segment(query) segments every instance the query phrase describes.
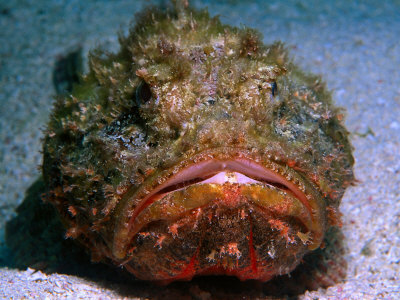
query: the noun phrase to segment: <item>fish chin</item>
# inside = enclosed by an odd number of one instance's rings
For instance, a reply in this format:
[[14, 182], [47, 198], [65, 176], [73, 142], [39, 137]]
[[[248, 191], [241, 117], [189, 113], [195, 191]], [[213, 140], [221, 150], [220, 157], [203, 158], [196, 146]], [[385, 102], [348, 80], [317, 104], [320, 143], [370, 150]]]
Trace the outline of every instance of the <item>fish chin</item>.
[[322, 237], [320, 220], [315, 212], [315, 206], [298, 186], [281, 175], [249, 159], [239, 158], [238, 159], [220, 160], [212, 159], [192, 164], [180, 170], [145, 196], [131, 213], [129, 223], [129, 241], [126, 245], [126, 255], [122, 264], [140, 279], [159, 281], [165, 283], [177, 280], [190, 280], [194, 275], [221, 274], [235, 276], [242, 280], [253, 279], [266, 281], [278, 274], [286, 274], [296, 267], [306, 252], [319, 246]]

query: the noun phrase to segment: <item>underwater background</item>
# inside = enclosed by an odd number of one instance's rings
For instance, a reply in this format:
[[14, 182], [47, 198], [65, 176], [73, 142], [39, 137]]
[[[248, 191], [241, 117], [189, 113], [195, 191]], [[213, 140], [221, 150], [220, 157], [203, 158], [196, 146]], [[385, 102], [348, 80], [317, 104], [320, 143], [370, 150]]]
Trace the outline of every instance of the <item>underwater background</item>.
[[[345, 257], [348, 263], [346, 281], [324, 290], [309, 292], [296, 296], [302, 299], [400, 299], [400, 69], [400, 1], [336, 1], [262, 0], [192, 1], [191, 4], [198, 8], [208, 8], [211, 15], [220, 15], [222, 23], [256, 28], [263, 34], [265, 44], [280, 40], [285, 43], [296, 63], [306, 70], [322, 75], [333, 95], [336, 104], [347, 109], [345, 124], [350, 132], [356, 161], [355, 170], [357, 185], [348, 189], [342, 201], [343, 230], [348, 250]], [[0, 283], [0, 298], [126, 298], [145, 297], [152, 286], [124, 283], [124, 279], [116, 281], [93, 275], [108, 269], [81, 270], [91, 267], [90, 263], [76, 261], [77, 266], [70, 266], [70, 272], [63, 273], [34, 271], [34, 267], [26, 269], [17, 264], [18, 258], [5, 244], [6, 223], [16, 217], [15, 210], [22, 202], [28, 189], [40, 175], [42, 130], [47, 122], [56, 90], [53, 75], [56, 62], [72, 53], [81, 51], [84, 59], [90, 49], [100, 45], [114, 51], [118, 41], [117, 31], [126, 32], [134, 18], [134, 14], [149, 3], [166, 5], [167, 1], [122, 0], [100, 1], [21, 0], [0, 2]], [[188, 297], [211, 300], [211, 295], [195, 285], [190, 288]], [[25, 255], [53, 241], [36, 241], [40, 244], [25, 243], [21, 240]], [[179, 295], [178, 285], [164, 291], [166, 296]]]

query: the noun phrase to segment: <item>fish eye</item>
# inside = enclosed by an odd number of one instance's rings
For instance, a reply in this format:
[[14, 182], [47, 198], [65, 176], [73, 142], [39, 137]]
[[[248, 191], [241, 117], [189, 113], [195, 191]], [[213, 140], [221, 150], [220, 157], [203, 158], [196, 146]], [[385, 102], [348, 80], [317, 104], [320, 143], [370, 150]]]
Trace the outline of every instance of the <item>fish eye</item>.
[[276, 82], [275, 81], [271, 83], [271, 86], [272, 96], [275, 96], [276, 95], [278, 91], [278, 87]]
[[135, 96], [137, 105], [139, 105], [143, 104], [147, 102], [151, 99], [152, 95], [150, 87], [145, 81], [142, 81], [139, 85], [136, 90], [136, 94]]

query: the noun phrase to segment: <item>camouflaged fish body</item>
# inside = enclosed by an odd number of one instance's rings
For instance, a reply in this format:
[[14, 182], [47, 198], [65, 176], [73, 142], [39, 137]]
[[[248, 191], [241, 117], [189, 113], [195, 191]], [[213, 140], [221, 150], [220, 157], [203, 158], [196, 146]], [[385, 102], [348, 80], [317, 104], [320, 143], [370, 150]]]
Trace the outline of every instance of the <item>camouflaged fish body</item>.
[[66, 236], [76, 239], [87, 247], [94, 260], [109, 260], [124, 267], [138, 278], [166, 282], [191, 279], [195, 274], [225, 274], [247, 279], [269, 280], [276, 275], [288, 273], [297, 266], [305, 254], [319, 247], [329, 227], [338, 223], [338, 206], [345, 190], [353, 180], [353, 159], [347, 131], [342, 124], [343, 112], [332, 105], [331, 94], [318, 76], [306, 74], [291, 62], [282, 44], [263, 45], [259, 32], [249, 29], [241, 29], [221, 24], [218, 18], [210, 18], [207, 12], [182, 8], [166, 12], [155, 10], [144, 12], [128, 35], [120, 38], [121, 48], [116, 54], [93, 51], [90, 56], [90, 71], [74, 89], [72, 95], [58, 100], [50, 119], [44, 143], [43, 173], [48, 189], [48, 198], [58, 209], [67, 229]]

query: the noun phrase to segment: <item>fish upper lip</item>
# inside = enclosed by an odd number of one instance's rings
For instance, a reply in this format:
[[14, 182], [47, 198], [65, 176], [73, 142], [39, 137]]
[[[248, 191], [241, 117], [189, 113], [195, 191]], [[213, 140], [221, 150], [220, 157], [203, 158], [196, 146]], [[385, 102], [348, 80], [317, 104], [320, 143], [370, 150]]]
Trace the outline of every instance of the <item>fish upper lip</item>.
[[[238, 157], [225, 159], [211, 158], [198, 162], [194, 161], [188, 165], [175, 171], [172, 176], [170, 175], [168, 179], [155, 187], [142, 198], [139, 203], [129, 214], [129, 222], [125, 226], [125, 231], [131, 234], [130, 230], [136, 217], [148, 206], [163, 196], [153, 197], [160, 193], [161, 195], [205, 180], [220, 172], [226, 171], [237, 172], [253, 179], [261, 182], [279, 185], [293, 194], [307, 209], [312, 219], [316, 219], [320, 220], [322, 216], [316, 216], [315, 208], [311, 206], [309, 198], [296, 184], [289, 180], [279, 173], [264, 166], [260, 163], [246, 157]], [[322, 241], [323, 233], [323, 228], [318, 229], [314, 228], [317, 233], [318, 238], [309, 247], [311, 250], [317, 248]], [[116, 244], [116, 239], [114, 240], [113, 254], [122, 259], [125, 255], [118, 251]], [[128, 234], [124, 237], [128, 238]]]

